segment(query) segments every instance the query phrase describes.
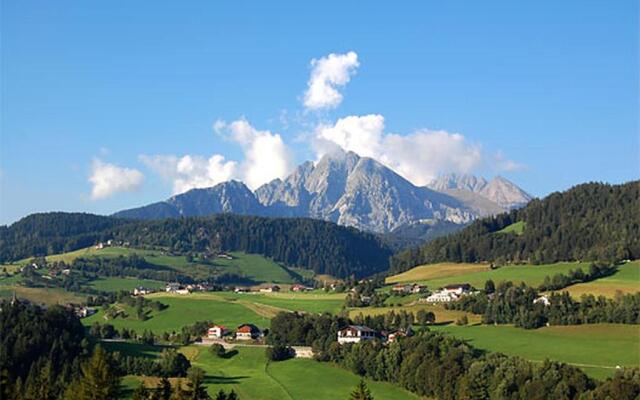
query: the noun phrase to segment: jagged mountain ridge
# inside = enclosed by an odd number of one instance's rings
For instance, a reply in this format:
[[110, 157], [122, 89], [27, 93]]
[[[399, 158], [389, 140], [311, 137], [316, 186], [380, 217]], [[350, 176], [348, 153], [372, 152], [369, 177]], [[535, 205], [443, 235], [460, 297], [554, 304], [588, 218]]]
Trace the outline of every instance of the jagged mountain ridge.
[[489, 181], [483, 178], [467, 174], [452, 174], [454, 173], [441, 176], [428, 184], [431, 189], [455, 195], [450, 191], [458, 191], [462, 190], [474, 193], [508, 210], [522, 207], [534, 198], [512, 182], [501, 176], [497, 176]]
[[[503, 186], [492, 186], [485, 179], [466, 176], [461, 182], [462, 187], [449, 188], [456, 183], [448, 182], [448, 187], [439, 191], [432, 188], [415, 186], [389, 168], [370, 158], [349, 152], [324, 156], [317, 164], [306, 162], [297, 167], [287, 178], [274, 180], [260, 187], [253, 192], [241, 182], [235, 181], [224, 182], [210, 188], [196, 189], [174, 196], [167, 200], [142, 207], [118, 212], [114, 216], [139, 219], [151, 219], [186, 216], [198, 216], [219, 213], [232, 213], [250, 215], [282, 217], [308, 217], [326, 220], [368, 231], [387, 233], [412, 224], [436, 224], [440, 222], [464, 225], [479, 217], [494, 214], [508, 209], [483, 196], [480, 192], [489, 187], [497, 197]], [[503, 195], [503, 199], [512, 199], [507, 195]]]

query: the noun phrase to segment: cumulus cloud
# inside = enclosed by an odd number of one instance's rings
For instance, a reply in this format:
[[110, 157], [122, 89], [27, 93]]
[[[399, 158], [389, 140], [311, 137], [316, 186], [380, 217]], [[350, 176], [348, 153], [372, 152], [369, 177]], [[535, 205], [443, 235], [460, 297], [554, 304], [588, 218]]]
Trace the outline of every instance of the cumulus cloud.
[[219, 154], [215, 154], [208, 158], [197, 156], [187, 155], [180, 157], [172, 155], [141, 155], [140, 160], [151, 169], [155, 171], [165, 179], [171, 181], [173, 186], [173, 194], [178, 194], [196, 188], [201, 188], [210, 187], [235, 177], [238, 164], [234, 161], [225, 161], [225, 157]]
[[135, 169], [127, 168], [104, 162], [99, 159], [95, 159], [92, 164], [91, 173], [88, 181], [93, 185], [91, 193], [91, 199], [98, 200], [111, 196], [116, 193], [130, 191], [137, 189], [142, 184], [144, 177], [142, 173]]
[[243, 151], [244, 159], [240, 162], [232, 161], [219, 154], [215, 154], [208, 158], [200, 156], [186, 155], [180, 157], [173, 155], [141, 155], [140, 160], [146, 165], [167, 180], [172, 181], [174, 194], [179, 194], [194, 188], [210, 187], [222, 182], [232, 179], [241, 179], [249, 188], [254, 189], [276, 178], [283, 178], [292, 170], [292, 159], [290, 151], [283, 141], [280, 135], [266, 130], [262, 131], [253, 127], [246, 119], [242, 118], [228, 124], [221, 120], [215, 122], [213, 128], [216, 133], [240, 145]]
[[345, 54], [336, 54], [332, 53], [325, 57], [318, 59], [312, 59], [311, 64], [312, 68], [307, 90], [304, 95], [304, 105], [307, 109], [312, 110], [328, 109], [337, 107], [342, 101], [343, 97], [338, 88], [347, 84], [359, 65], [358, 55], [352, 51]]
[[240, 175], [249, 188], [254, 189], [276, 178], [284, 178], [293, 168], [293, 159], [290, 151], [279, 134], [264, 130], [256, 130], [246, 119], [242, 118], [224, 126], [229, 137], [243, 148], [244, 159], [240, 166]]
[[420, 186], [425, 185], [440, 174], [449, 172], [468, 173], [488, 163], [494, 164], [497, 168], [511, 167], [514, 163], [501, 156], [500, 164], [485, 155], [480, 145], [472, 142], [461, 134], [438, 130], [421, 130], [405, 135], [385, 132], [385, 121], [382, 115], [373, 114], [361, 116], [349, 116], [338, 120], [335, 124], [321, 126], [317, 129], [314, 145], [317, 155], [321, 156], [338, 147], [346, 151], [352, 151], [360, 155], [373, 158], [388, 166], [413, 183]]

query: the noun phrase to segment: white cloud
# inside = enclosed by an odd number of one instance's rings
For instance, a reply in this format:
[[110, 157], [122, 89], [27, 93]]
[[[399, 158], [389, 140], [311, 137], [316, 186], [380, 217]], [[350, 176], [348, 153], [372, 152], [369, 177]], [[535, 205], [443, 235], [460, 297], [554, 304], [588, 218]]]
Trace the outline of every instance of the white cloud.
[[172, 155], [157, 155], [153, 156], [141, 155], [140, 159], [143, 163], [166, 179], [172, 181], [174, 194], [179, 194], [194, 188], [210, 187], [222, 182], [232, 179], [241, 179], [249, 188], [254, 189], [276, 178], [283, 178], [292, 170], [292, 160], [291, 153], [279, 134], [255, 129], [246, 119], [239, 119], [228, 124], [220, 120], [215, 122], [213, 128], [215, 132], [240, 145], [243, 149], [244, 157], [242, 162], [230, 161], [225, 161], [225, 157], [217, 153], [207, 159], [201, 156], [187, 155], [180, 157]]
[[95, 159], [92, 164], [92, 169], [89, 181], [93, 185], [91, 195], [91, 199], [96, 200], [106, 198], [118, 192], [131, 191], [137, 189], [142, 183], [145, 177], [139, 170], [121, 167]]
[[237, 163], [233, 161], [225, 161], [225, 157], [219, 154], [215, 154], [208, 158], [209, 159], [199, 156], [186, 155], [181, 157], [170, 155], [156, 155], [152, 156], [144, 155], [140, 155], [140, 160], [146, 165], [158, 173], [165, 179], [172, 181], [173, 187], [173, 194], [178, 194], [196, 188], [201, 188], [210, 187], [235, 177], [237, 169]]
[[360, 155], [373, 158], [388, 166], [413, 183], [420, 186], [425, 185], [440, 174], [449, 172], [468, 173], [486, 164], [490, 164], [499, 169], [509, 168], [516, 164], [500, 155], [500, 159], [486, 156], [480, 145], [470, 141], [463, 135], [440, 130], [436, 131], [423, 129], [407, 135], [385, 133], [384, 116], [376, 114], [360, 116], [350, 116], [340, 119], [333, 125], [320, 126], [317, 130], [314, 145], [318, 157], [329, 152], [337, 146], [347, 151], [352, 151]]
[[284, 178], [293, 169], [292, 157], [289, 149], [285, 144], [279, 134], [268, 131], [260, 131], [251, 126], [247, 120], [240, 119], [228, 124], [227, 129], [232, 139], [242, 146], [245, 158], [240, 167], [242, 179], [249, 188], [254, 189], [276, 178]]
[[332, 53], [325, 57], [318, 59], [313, 59], [311, 62], [312, 69], [310, 78], [308, 82], [308, 87], [304, 95], [304, 105], [307, 109], [316, 110], [334, 108], [338, 106], [344, 98], [337, 88], [347, 84], [359, 65], [358, 55], [352, 51], [345, 54], [336, 54]]

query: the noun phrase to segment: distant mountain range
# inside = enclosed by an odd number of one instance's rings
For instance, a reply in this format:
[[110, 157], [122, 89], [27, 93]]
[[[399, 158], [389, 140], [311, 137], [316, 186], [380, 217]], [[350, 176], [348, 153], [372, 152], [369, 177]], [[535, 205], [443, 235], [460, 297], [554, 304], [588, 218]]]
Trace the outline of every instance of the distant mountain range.
[[411, 226], [422, 226], [432, 229], [442, 224], [447, 227], [443, 231], [450, 232], [452, 225], [463, 226], [477, 218], [502, 212], [525, 205], [532, 197], [514, 184], [502, 177], [496, 177], [490, 181], [470, 175], [446, 175], [423, 187], [416, 186], [376, 160], [350, 152], [324, 156], [317, 164], [306, 162], [297, 167], [285, 180], [276, 179], [260, 187], [253, 192], [241, 182], [235, 181], [224, 182], [210, 188], [196, 189], [171, 197], [167, 200], [115, 213], [116, 217], [139, 219], [154, 219], [187, 216], [200, 216], [222, 213], [278, 217], [307, 217], [335, 222], [339, 224], [377, 233], [386, 233], [397, 231], [423, 232], [422, 228], [415, 229]]

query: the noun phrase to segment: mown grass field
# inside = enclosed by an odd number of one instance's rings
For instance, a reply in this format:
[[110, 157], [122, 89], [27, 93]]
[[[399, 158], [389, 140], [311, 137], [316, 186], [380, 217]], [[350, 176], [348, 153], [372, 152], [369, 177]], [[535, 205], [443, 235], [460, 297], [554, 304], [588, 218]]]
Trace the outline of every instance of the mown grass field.
[[365, 316], [370, 315], [383, 315], [392, 311], [397, 312], [402, 311], [411, 312], [415, 315], [420, 309], [432, 312], [436, 315], [436, 324], [446, 324], [454, 322], [466, 314], [470, 324], [479, 323], [481, 322], [481, 316], [457, 310], [447, 310], [441, 305], [417, 304], [412, 305], [391, 307], [381, 307], [373, 308], [369, 307], [363, 308], [353, 308], [349, 309], [349, 317], [352, 318], [360, 314]]
[[195, 295], [173, 296], [163, 296], [161, 292], [158, 296], [152, 298], [170, 306], [163, 311], [154, 311], [149, 314], [150, 318], [144, 321], [138, 319], [132, 310], [127, 318], [118, 317], [114, 319], [104, 319], [105, 311], [101, 310], [89, 317], [82, 320], [83, 324], [90, 326], [93, 322], [108, 323], [119, 329], [124, 327], [140, 332], [148, 330], [158, 334], [165, 332], [178, 331], [184, 326], [192, 324], [197, 321], [210, 320], [217, 324], [221, 324], [231, 327], [235, 327], [244, 323], [252, 323], [264, 328], [269, 326], [269, 319], [273, 312], [263, 312], [255, 307], [251, 308], [237, 302], [231, 302], [216, 298]]
[[215, 295], [230, 300], [238, 300], [271, 306], [292, 311], [301, 311], [313, 313], [321, 313], [326, 312], [335, 313], [341, 310], [346, 295], [342, 293], [325, 293], [321, 291], [315, 291], [310, 293], [294, 293], [290, 292], [270, 293], [264, 293], [238, 294], [227, 292], [216, 293]]
[[10, 298], [15, 293], [19, 299], [25, 299], [37, 304], [53, 305], [57, 304], [80, 303], [84, 302], [86, 300], [86, 296], [65, 291], [63, 289], [53, 288], [33, 288], [16, 285], [10, 285], [6, 286], [0, 283], [0, 298]]
[[[347, 399], [361, 378], [348, 371], [328, 363], [322, 363], [309, 359], [296, 359], [279, 362], [267, 362], [264, 348], [238, 348], [238, 354], [228, 359], [222, 359], [210, 354], [205, 346], [190, 346], [179, 350], [191, 359], [192, 365], [202, 368], [206, 372], [205, 381], [209, 394], [213, 396], [221, 389], [228, 392], [232, 389], [238, 394], [240, 399], [260, 399], [271, 400], [294, 399]], [[418, 397], [397, 387], [387, 383], [366, 381], [375, 400], [394, 400], [417, 399]], [[130, 389], [136, 388], [140, 379], [150, 386], [156, 385], [157, 378], [130, 377], [123, 382]]]
[[543, 327], [532, 331], [505, 325], [496, 326], [488, 325], [461, 326], [451, 325], [434, 327], [433, 329], [448, 333], [459, 338], [469, 340], [470, 344], [478, 348], [521, 357], [534, 361], [541, 361], [546, 358], [571, 364], [579, 367], [594, 378], [603, 379], [614, 374], [617, 366], [640, 366], [640, 326], [634, 325], [604, 324], [594, 325], [560, 326]]
[[618, 271], [613, 275], [590, 282], [573, 285], [563, 290], [568, 291], [573, 297], [578, 298], [584, 294], [588, 294], [601, 295], [612, 298], [619, 292], [624, 293], [635, 293], [640, 291], [640, 261], [632, 261], [624, 264], [618, 267]]
[[88, 285], [97, 290], [110, 292], [123, 290], [130, 291], [139, 286], [159, 290], [165, 287], [166, 283], [159, 281], [144, 279], [129, 278], [110, 277], [106, 278], [101, 278], [93, 281]]
[[[293, 279], [288, 270], [279, 264], [260, 255], [241, 252], [232, 252], [233, 259], [229, 260], [221, 258], [217, 258], [204, 262], [189, 262], [185, 256], [167, 254], [158, 250], [139, 249], [126, 247], [106, 247], [100, 250], [93, 246], [82, 249], [55, 255], [46, 256], [48, 262], [63, 261], [67, 264], [80, 257], [111, 257], [126, 256], [135, 254], [144, 257], [146, 261], [157, 266], [166, 267], [197, 277], [205, 278], [213, 272], [226, 272], [238, 274], [257, 282], [292, 283]], [[32, 258], [27, 258], [8, 265], [2, 265], [10, 272], [30, 262]]]
[[[388, 278], [388, 282], [398, 282], [400, 278], [404, 282], [417, 282], [427, 285], [429, 289], [433, 290], [448, 284], [459, 283], [468, 283], [477, 288], [483, 288], [486, 281], [492, 279], [496, 284], [502, 281], [512, 281], [517, 284], [523, 282], [530, 286], [536, 287], [541, 284], [546, 276], [552, 276], [558, 273], [566, 274], [570, 270], [581, 268], [586, 272], [591, 264], [587, 262], [563, 262], [554, 264], [538, 265], [509, 265], [492, 270], [481, 264], [437, 264], [420, 266], [401, 274]], [[435, 267], [435, 271], [429, 269]]]
[[502, 229], [496, 232], [501, 234], [512, 233], [518, 235], [522, 235], [524, 231], [525, 227], [525, 222], [523, 221], [519, 221], [509, 225]]

